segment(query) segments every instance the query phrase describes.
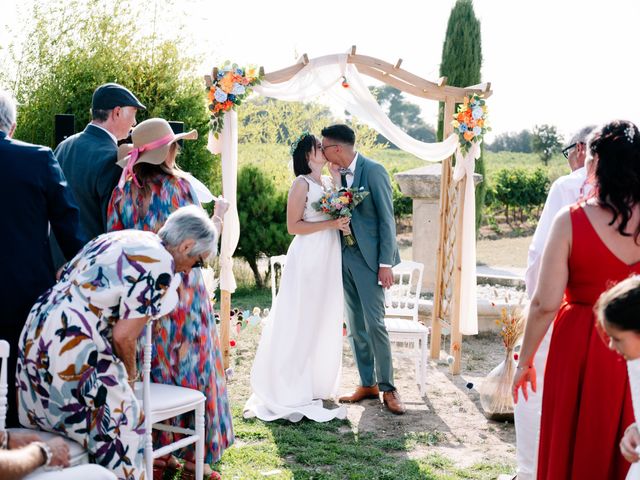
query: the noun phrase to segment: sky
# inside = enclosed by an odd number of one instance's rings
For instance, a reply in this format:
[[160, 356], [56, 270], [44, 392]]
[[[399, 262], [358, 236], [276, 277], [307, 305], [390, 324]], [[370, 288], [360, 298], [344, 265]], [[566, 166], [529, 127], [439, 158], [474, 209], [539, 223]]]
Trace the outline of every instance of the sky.
[[[483, 60], [482, 81], [491, 82], [493, 94], [488, 103], [493, 134], [532, 128], [539, 124], [553, 124], [567, 137], [584, 125], [602, 123], [619, 117], [640, 123], [640, 95], [634, 91], [640, 84], [640, 66], [638, 60], [638, 25], [640, 21], [640, 1], [636, 0], [474, 0], [474, 8], [481, 23]], [[292, 65], [303, 52], [312, 57], [345, 52], [354, 44], [357, 52], [393, 63], [402, 58], [402, 68], [431, 81], [437, 81], [447, 21], [455, 0], [322, 0], [317, 2], [288, 0], [225, 2], [210, 0], [146, 0], [149, 9], [154, 8], [159, 17], [171, 18], [174, 25], [184, 24], [186, 33], [192, 37], [187, 53], [200, 57], [203, 74], [209, 72], [213, 66], [228, 59], [240, 64], [258, 64], [268, 72]], [[436, 124], [436, 103], [407, 96], [409, 100], [419, 104], [426, 122]], [[15, 22], [17, 2], [3, 0], [2, 24]], [[3, 46], [10, 39], [0, 26], [0, 41]]]

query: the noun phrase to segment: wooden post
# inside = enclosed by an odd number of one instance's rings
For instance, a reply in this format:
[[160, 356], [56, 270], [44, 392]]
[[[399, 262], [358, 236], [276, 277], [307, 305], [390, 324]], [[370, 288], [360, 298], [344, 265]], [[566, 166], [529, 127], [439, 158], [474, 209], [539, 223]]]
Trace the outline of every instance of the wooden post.
[[458, 213], [455, 227], [456, 231], [454, 251], [454, 272], [453, 287], [451, 303], [451, 343], [450, 354], [453, 358], [453, 362], [450, 366], [450, 372], [454, 375], [459, 375], [461, 367], [461, 348], [462, 336], [460, 330], [460, 318], [461, 304], [460, 300], [461, 284], [461, 272], [463, 225], [463, 211], [465, 199], [465, 184], [468, 180], [465, 176], [459, 183], [457, 188], [459, 188], [458, 197]]
[[230, 317], [231, 297], [231, 293], [225, 290], [221, 290], [220, 321], [221, 319], [220, 339], [222, 350], [224, 369], [228, 369], [230, 365], [229, 359], [230, 349]]
[[[440, 193], [440, 211], [439, 238], [437, 254], [436, 275], [432, 315], [431, 334], [431, 343], [430, 347], [432, 359], [439, 360], [441, 345], [441, 328], [440, 319], [442, 316], [442, 308], [444, 293], [444, 273], [447, 261], [446, 254], [446, 243], [447, 239], [446, 222], [446, 218], [449, 206], [449, 187], [451, 180], [452, 173], [451, 168], [452, 158], [447, 158], [442, 163], [442, 167]], [[444, 124], [443, 135], [445, 139], [453, 130], [451, 123], [455, 107], [455, 99], [451, 97], [446, 97], [444, 108]]]

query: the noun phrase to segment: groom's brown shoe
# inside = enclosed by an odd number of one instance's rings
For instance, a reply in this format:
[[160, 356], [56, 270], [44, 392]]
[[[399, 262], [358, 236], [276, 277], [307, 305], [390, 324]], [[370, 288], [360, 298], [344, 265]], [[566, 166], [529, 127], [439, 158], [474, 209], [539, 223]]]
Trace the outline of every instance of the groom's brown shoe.
[[339, 403], [356, 403], [362, 400], [367, 399], [379, 399], [379, 390], [377, 384], [369, 387], [358, 386], [353, 394], [349, 396], [343, 396], [339, 398]]
[[392, 391], [387, 391], [383, 392], [383, 402], [389, 411], [395, 414], [400, 415], [405, 413], [406, 409], [402, 402], [397, 389]]

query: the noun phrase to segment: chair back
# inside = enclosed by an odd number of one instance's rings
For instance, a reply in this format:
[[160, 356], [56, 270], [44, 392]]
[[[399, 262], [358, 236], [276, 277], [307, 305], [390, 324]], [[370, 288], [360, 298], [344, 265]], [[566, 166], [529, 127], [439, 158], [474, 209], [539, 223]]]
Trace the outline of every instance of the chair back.
[[403, 261], [393, 268], [394, 283], [390, 289], [385, 290], [385, 316], [393, 316], [410, 317], [417, 322], [418, 318], [419, 299], [422, 283], [424, 268], [424, 264], [412, 261]]
[[8, 393], [7, 376], [7, 367], [10, 350], [10, 346], [8, 342], [4, 340], [0, 340], [0, 363], [1, 361], [0, 370], [0, 431], [5, 431], [6, 418], [7, 412], [7, 397]]
[[[279, 255], [270, 257], [271, 284], [272, 300], [272, 305], [274, 304], [277, 293], [279, 289], [278, 278], [281, 278], [282, 273], [285, 267], [287, 255]], [[278, 266], [280, 271], [280, 275], [278, 275], [275, 266]]]

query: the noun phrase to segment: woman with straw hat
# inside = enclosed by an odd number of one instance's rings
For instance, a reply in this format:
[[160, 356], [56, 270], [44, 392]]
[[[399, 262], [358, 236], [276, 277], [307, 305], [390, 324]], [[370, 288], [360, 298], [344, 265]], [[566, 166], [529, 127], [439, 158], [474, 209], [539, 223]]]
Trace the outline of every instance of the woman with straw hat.
[[[234, 440], [220, 345], [216, 330], [214, 314], [201, 270], [196, 268], [183, 277], [178, 291], [180, 299], [178, 306], [173, 312], [154, 324], [155, 341], [151, 375], [152, 381], [197, 389], [207, 396], [205, 420], [207, 449], [205, 453], [206, 465], [219, 460], [223, 452]], [[108, 230], [133, 229], [156, 231], [160, 229], [171, 212], [185, 205], [200, 205], [193, 178], [176, 165], [176, 157], [179, 151], [178, 139], [193, 140], [197, 138], [196, 130], [175, 135], [168, 122], [158, 117], [142, 121], [132, 132], [132, 144], [119, 147], [118, 163], [123, 169], [122, 176], [112, 195], [108, 210]], [[217, 198], [212, 220], [220, 232], [222, 226], [222, 218], [229, 205], [223, 198]], [[194, 470], [194, 449], [186, 449], [184, 455], [186, 474]], [[172, 434], [163, 432], [154, 437], [158, 445], [165, 445], [174, 440]], [[177, 459], [169, 457], [165, 466], [169, 469], [180, 468]], [[192, 418], [186, 417], [178, 420], [179, 426], [191, 427]], [[215, 478], [216, 473], [205, 467], [206, 478]], [[162, 474], [163, 462], [157, 462], [158, 474]], [[203, 257], [197, 266], [203, 266]]]

